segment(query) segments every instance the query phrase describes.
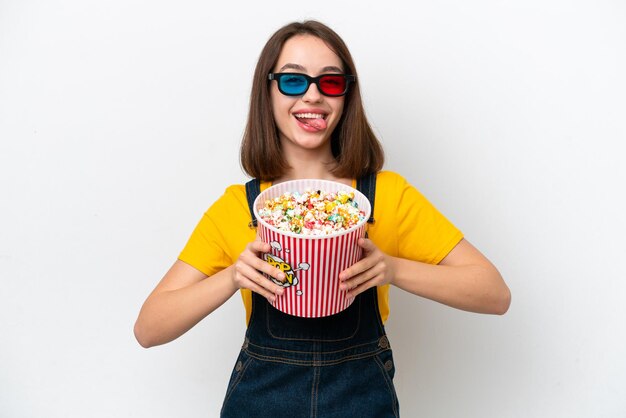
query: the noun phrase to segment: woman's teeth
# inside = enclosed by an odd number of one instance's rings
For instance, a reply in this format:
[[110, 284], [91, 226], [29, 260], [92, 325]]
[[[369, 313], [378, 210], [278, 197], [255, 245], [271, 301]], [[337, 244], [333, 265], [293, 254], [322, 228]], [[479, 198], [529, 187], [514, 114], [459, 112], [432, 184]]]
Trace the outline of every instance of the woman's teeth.
[[297, 114], [294, 114], [294, 116], [298, 118], [315, 119], [323, 119], [324, 117], [325, 116], [321, 114], [309, 113], [301, 113]]

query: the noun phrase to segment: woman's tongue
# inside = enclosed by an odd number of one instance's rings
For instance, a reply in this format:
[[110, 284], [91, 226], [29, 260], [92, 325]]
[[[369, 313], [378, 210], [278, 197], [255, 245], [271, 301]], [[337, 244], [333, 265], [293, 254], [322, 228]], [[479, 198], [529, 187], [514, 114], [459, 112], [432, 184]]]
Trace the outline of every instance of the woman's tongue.
[[326, 120], [322, 118], [297, 118], [300, 122], [306, 125], [315, 129], [320, 130], [325, 129], [327, 126]]

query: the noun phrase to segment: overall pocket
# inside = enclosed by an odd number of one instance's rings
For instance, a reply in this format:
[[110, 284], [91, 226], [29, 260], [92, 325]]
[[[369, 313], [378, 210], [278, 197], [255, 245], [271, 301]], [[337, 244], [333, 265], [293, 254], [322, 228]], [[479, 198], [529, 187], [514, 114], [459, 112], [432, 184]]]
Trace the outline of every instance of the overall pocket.
[[334, 315], [325, 317], [315, 318], [308, 318], [298, 317], [286, 314], [276, 309], [270, 305], [266, 303], [266, 310], [267, 330], [269, 335], [274, 338], [280, 340], [329, 342], [348, 340], [356, 335], [360, 328], [362, 297], [357, 297], [355, 301], [345, 310]]

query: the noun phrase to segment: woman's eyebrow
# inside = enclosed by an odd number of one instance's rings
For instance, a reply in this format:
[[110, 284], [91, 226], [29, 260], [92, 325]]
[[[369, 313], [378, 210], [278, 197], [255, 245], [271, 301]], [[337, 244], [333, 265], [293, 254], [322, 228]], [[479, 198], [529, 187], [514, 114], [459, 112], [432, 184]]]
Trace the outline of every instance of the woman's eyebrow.
[[[306, 68], [301, 65], [293, 63], [287, 63], [280, 68], [279, 72], [281, 72], [287, 69], [298, 70], [296, 71], [306, 72]], [[323, 73], [328, 72], [332, 72], [343, 73], [342, 69], [336, 66], [326, 66], [321, 69], [322, 74]]]
[[287, 63], [281, 67], [279, 71], [282, 71], [286, 69], [291, 69], [305, 72], [307, 70], [302, 66], [298, 64], [291, 63]]
[[343, 71], [341, 68], [334, 66], [327, 66], [323, 68], [321, 70], [323, 73], [328, 72], [332, 72], [343, 73]]

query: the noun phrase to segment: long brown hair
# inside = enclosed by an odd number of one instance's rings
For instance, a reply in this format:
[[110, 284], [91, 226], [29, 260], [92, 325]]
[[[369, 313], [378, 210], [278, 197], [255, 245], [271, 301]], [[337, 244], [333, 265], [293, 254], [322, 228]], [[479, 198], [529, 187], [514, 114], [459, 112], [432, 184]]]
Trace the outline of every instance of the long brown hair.
[[[281, 147], [276, 125], [273, 117], [269, 89], [268, 75], [275, 66], [283, 46], [287, 40], [296, 35], [312, 35], [322, 40], [341, 60], [346, 74], [358, 75], [350, 53], [344, 42], [332, 29], [317, 21], [292, 22], [273, 34], [261, 52], [254, 74], [249, 113], [240, 151], [241, 166], [248, 175], [264, 180], [274, 180], [282, 175], [290, 167], [281, 152]], [[384, 164], [384, 151], [368, 122], [363, 108], [358, 81], [352, 84], [345, 98], [344, 108], [341, 118], [331, 136], [331, 148], [338, 165], [331, 171], [338, 177], [358, 177], [379, 171]]]

